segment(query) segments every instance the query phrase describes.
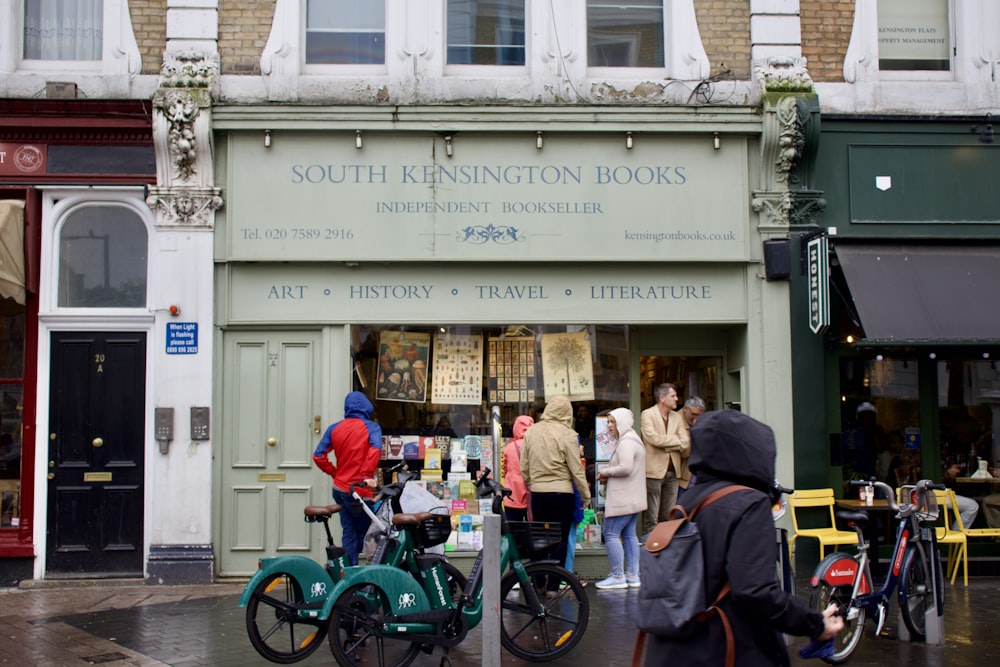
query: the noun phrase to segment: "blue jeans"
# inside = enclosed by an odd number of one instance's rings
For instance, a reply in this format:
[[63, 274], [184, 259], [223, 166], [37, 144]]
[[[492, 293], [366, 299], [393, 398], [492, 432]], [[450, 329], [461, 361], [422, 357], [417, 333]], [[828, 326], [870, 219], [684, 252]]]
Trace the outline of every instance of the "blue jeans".
[[636, 528], [638, 513], [634, 514], [605, 518], [603, 533], [606, 549], [611, 569], [610, 574], [614, 577], [622, 577], [625, 573], [625, 563], [629, 566], [628, 577], [638, 577], [639, 553], [639, 545], [636, 533]]
[[350, 509], [357, 501], [349, 494], [334, 487], [333, 492], [333, 500], [343, 508], [339, 514], [342, 530], [342, 546], [345, 550], [350, 561], [351, 565], [358, 565], [359, 555], [363, 548], [364, 537], [371, 523], [369, 516], [362, 511], [356, 514]]

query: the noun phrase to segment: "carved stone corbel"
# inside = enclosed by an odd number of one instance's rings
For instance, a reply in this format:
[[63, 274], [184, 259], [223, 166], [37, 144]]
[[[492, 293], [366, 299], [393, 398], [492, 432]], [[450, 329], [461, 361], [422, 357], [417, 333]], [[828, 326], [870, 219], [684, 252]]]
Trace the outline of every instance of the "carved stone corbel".
[[153, 121], [154, 143], [157, 166], [157, 185], [150, 188], [146, 203], [157, 212], [157, 225], [212, 227], [214, 219], [212, 213], [223, 205], [220, 188], [214, 188], [211, 142], [211, 92], [218, 70], [218, 55], [193, 52], [168, 52], [162, 65], [159, 86], [153, 98], [154, 117]]

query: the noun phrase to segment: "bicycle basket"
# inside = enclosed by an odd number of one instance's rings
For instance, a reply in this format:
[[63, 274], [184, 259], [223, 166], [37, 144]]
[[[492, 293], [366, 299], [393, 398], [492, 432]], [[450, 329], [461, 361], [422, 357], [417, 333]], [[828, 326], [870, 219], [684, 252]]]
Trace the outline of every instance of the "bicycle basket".
[[562, 533], [560, 524], [556, 523], [536, 521], [509, 521], [508, 526], [509, 530], [514, 539], [519, 554], [526, 558], [543, 558], [558, 547], [562, 540]]
[[423, 520], [417, 525], [415, 533], [415, 541], [418, 547], [424, 548], [431, 547], [441, 544], [447, 541], [450, 535], [452, 529], [450, 516], [446, 514], [437, 514], [429, 518]]
[[907, 485], [902, 488], [902, 498], [907, 499], [912, 507], [912, 515], [916, 517], [921, 523], [932, 523], [938, 520], [939, 514], [939, 509], [936, 497], [933, 491], [929, 489], [912, 485]]

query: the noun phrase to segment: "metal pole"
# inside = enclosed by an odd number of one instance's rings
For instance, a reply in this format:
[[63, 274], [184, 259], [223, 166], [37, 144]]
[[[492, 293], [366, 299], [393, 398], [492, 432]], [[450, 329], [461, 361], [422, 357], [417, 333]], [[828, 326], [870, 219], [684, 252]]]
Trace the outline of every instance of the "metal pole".
[[501, 667], [501, 648], [500, 635], [501, 627], [500, 604], [500, 577], [501, 517], [494, 514], [485, 514], [484, 518], [483, 561], [482, 565], [483, 591], [482, 642], [482, 665], [489, 667]]

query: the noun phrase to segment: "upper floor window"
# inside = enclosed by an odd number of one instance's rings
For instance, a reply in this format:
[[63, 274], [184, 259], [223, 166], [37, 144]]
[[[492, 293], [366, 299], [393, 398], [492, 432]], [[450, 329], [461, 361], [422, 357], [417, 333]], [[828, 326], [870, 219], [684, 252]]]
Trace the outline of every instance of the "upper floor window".
[[587, 0], [587, 35], [588, 67], [639, 67], [664, 68], [664, 13], [663, 0], [629, 0], [625, 2], [609, 2], [605, 0]]
[[380, 1], [336, 0], [307, 0], [306, 17], [305, 62], [311, 65], [385, 64], [385, 3]]
[[525, 62], [525, 0], [447, 0], [447, 63], [458, 65], [508, 65], [523, 66]]
[[103, 0], [75, 0], [71, 3], [60, 0], [24, 0], [23, 58], [29, 60], [98, 61], [102, 60], [103, 38]]
[[946, 71], [951, 69], [951, 43], [949, 21], [949, 0], [879, 0], [877, 8], [878, 28], [878, 62], [880, 71]]
[[95, 308], [106, 307], [125, 308], [145, 307], [146, 302], [148, 242], [147, 229], [141, 218], [130, 208], [116, 205], [97, 204], [81, 206], [69, 213], [59, 233], [58, 307]]

